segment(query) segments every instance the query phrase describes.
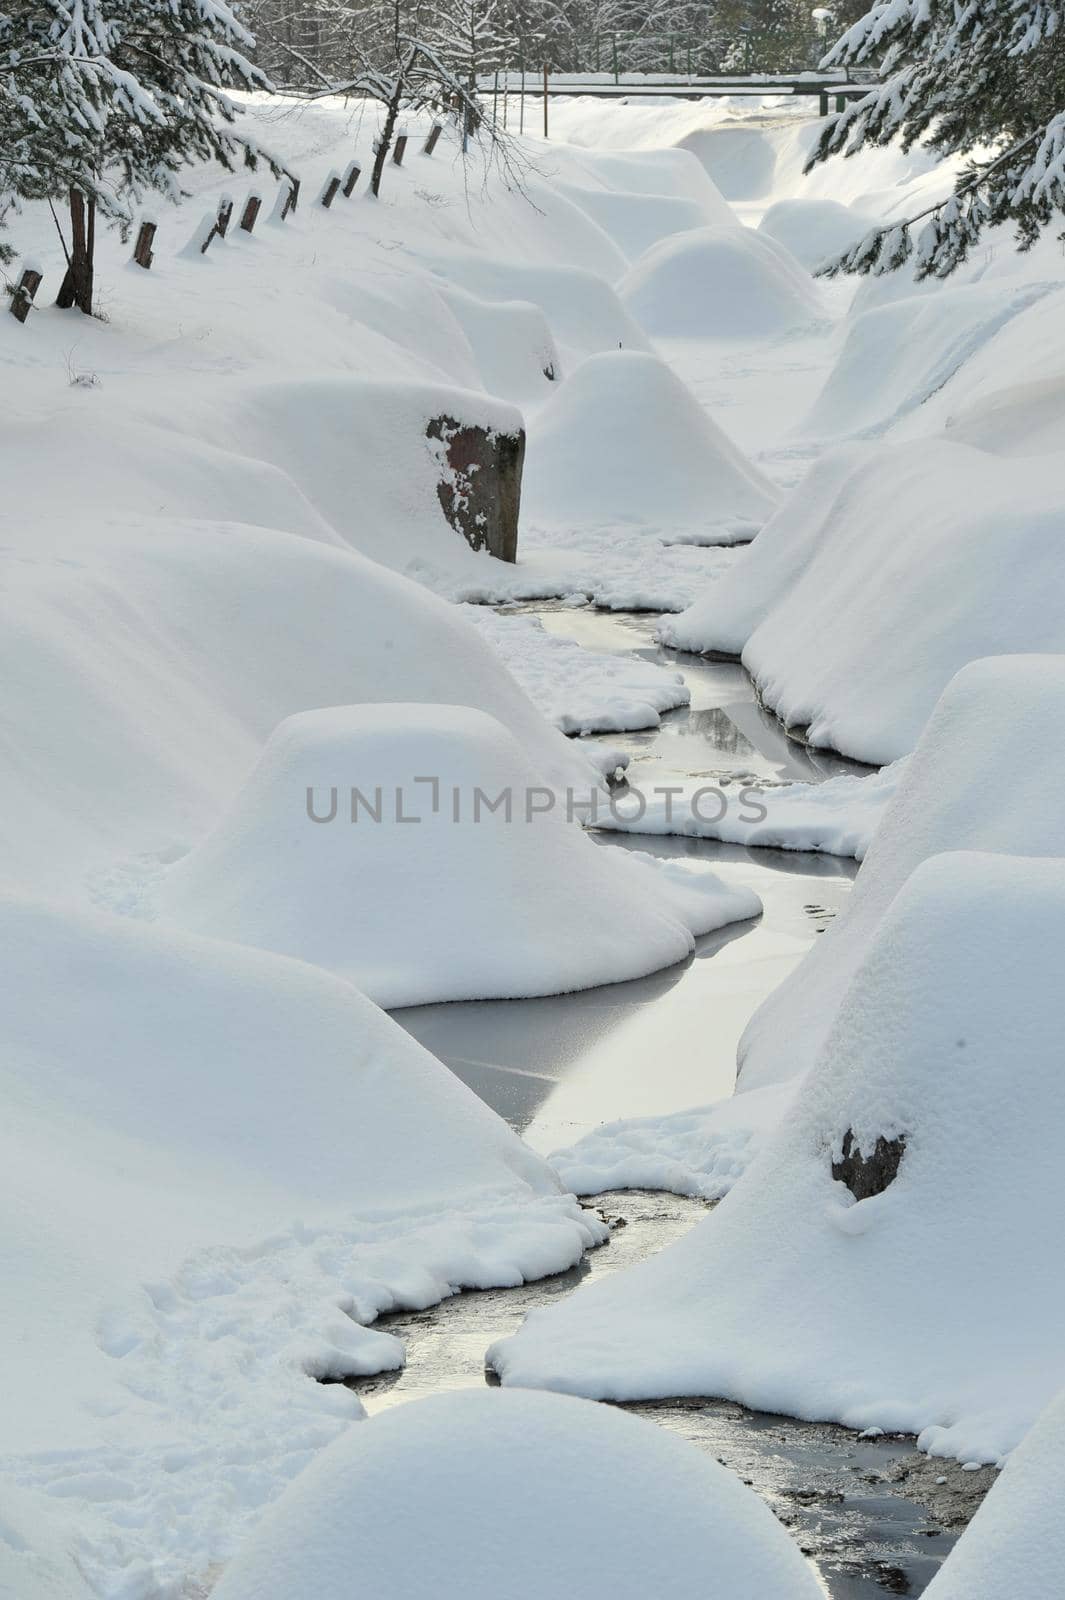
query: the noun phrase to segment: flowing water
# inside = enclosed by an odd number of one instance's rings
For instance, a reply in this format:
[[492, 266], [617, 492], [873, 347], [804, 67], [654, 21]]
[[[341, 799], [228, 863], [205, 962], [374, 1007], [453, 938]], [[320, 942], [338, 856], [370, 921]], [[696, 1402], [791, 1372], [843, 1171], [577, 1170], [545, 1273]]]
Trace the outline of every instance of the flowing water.
[[[424, 1006], [397, 1011], [395, 1017], [543, 1154], [571, 1142], [603, 1121], [678, 1110], [728, 1096], [734, 1087], [736, 1044], [748, 1017], [846, 903], [856, 863], [818, 855], [756, 850], [701, 840], [597, 835], [604, 848], [633, 848], [709, 861], [724, 879], [753, 887], [765, 904], [762, 918], [705, 937], [687, 963], [644, 979], [555, 998]], [[918, 1455], [911, 1437], [861, 1438], [841, 1428], [755, 1413], [729, 1402], [695, 1399], [630, 1406], [708, 1450], [751, 1484], [794, 1535], [834, 1600], [921, 1594], [991, 1483], [991, 1469], [972, 1473]], [[545, 626], [592, 649], [638, 655], [682, 672], [692, 695], [690, 707], [665, 715], [658, 730], [601, 738], [630, 757], [630, 774], [652, 784], [656, 771], [697, 775], [710, 784], [749, 778], [818, 780], [855, 768], [848, 762], [796, 746], [758, 705], [741, 666], [678, 656], [653, 644], [655, 618], [537, 606]], [[409, 1356], [403, 1371], [353, 1383], [370, 1412], [426, 1394], [492, 1381], [483, 1368], [486, 1347], [518, 1326], [527, 1311], [571, 1292], [580, 1283], [636, 1262], [673, 1241], [707, 1213], [701, 1201], [635, 1191], [597, 1197], [596, 1205], [615, 1222], [609, 1242], [570, 1272], [517, 1289], [463, 1294], [427, 1312], [382, 1318], [380, 1325], [404, 1339]]]

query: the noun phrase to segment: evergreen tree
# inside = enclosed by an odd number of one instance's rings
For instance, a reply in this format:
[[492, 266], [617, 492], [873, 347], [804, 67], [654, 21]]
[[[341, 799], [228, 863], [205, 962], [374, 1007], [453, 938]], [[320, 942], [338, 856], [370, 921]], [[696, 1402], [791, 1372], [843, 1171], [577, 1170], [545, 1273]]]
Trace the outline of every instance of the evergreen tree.
[[223, 91], [228, 87], [269, 87], [267, 80], [241, 53], [254, 42], [220, 0], [27, 0], [12, 16], [0, 17], [0, 190], [17, 199], [62, 200], [69, 209], [71, 231], [67, 273], [58, 301], [91, 313], [94, 236], [97, 213], [124, 226], [148, 191], [179, 197], [179, 172], [191, 161], [215, 159], [231, 170], [238, 162], [254, 167], [262, 154], [253, 139], [235, 129], [237, 109]]
[[[920, 140], [941, 154], [971, 156], [947, 201], [893, 226], [875, 230], [825, 271], [888, 272], [914, 255], [916, 276], [947, 276], [961, 262], [986, 226], [1011, 220], [1016, 225], [1019, 248], [1028, 248], [1065, 205], [1065, 55], [1062, 45], [1063, 11], [1054, 0], [895, 0], [883, 0], [845, 34], [827, 58], [826, 65], [880, 64], [881, 83], [827, 125], [809, 165], [841, 152], [849, 156], [868, 144], [884, 144], [899, 136], [905, 149]], [[978, 147], [991, 154], [971, 155]]]

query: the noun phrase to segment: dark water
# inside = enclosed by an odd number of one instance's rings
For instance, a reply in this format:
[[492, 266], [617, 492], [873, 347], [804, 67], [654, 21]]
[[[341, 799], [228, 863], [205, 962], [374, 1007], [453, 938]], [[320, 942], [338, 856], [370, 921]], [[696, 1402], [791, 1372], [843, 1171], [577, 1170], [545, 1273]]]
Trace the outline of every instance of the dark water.
[[[845, 904], [857, 865], [826, 856], [749, 849], [700, 840], [599, 835], [604, 848], [637, 848], [665, 856], [699, 856], [726, 879], [755, 888], [765, 906], [762, 918], [704, 938], [688, 963], [644, 979], [566, 996], [503, 1002], [452, 1003], [399, 1010], [393, 1015], [542, 1153], [569, 1144], [602, 1121], [678, 1110], [728, 1096], [734, 1088], [736, 1044], [747, 1019]], [[867, 1600], [887, 1593], [920, 1596], [989, 1486], [993, 1472], [963, 1473], [957, 1464], [927, 1461], [908, 1437], [864, 1439], [838, 1427], [755, 1413], [729, 1402], [695, 1399], [630, 1407], [712, 1453], [754, 1488], [794, 1535], [833, 1600]], [[593, 649], [636, 654], [682, 671], [693, 695], [691, 707], [666, 715], [659, 730], [601, 738], [630, 756], [632, 775], [653, 782], [655, 771], [697, 774], [711, 782], [743, 776], [816, 781], [856, 767], [795, 745], [757, 704], [742, 667], [672, 655], [653, 645], [654, 618], [543, 608], [544, 625]], [[370, 1412], [431, 1393], [485, 1383], [484, 1352], [495, 1340], [515, 1331], [528, 1311], [570, 1293], [582, 1282], [635, 1263], [673, 1241], [706, 1213], [702, 1201], [633, 1192], [599, 1197], [598, 1206], [617, 1222], [609, 1242], [570, 1272], [514, 1290], [467, 1293], [426, 1312], [381, 1319], [408, 1346], [405, 1370], [354, 1384]]]

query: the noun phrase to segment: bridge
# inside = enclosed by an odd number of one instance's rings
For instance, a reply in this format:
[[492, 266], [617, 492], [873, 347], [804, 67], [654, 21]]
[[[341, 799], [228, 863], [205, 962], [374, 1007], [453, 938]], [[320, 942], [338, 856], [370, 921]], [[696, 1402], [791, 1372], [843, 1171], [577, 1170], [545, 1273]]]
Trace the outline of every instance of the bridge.
[[845, 73], [817, 72], [707, 76], [642, 73], [561, 73], [510, 70], [478, 77], [478, 89], [483, 94], [547, 97], [589, 96], [606, 99], [672, 98], [690, 101], [731, 96], [759, 97], [780, 96], [818, 98], [820, 115], [827, 115], [833, 104], [837, 111], [843, 111], [848, 100], [867, 94], [872, 81], [856, 81]]

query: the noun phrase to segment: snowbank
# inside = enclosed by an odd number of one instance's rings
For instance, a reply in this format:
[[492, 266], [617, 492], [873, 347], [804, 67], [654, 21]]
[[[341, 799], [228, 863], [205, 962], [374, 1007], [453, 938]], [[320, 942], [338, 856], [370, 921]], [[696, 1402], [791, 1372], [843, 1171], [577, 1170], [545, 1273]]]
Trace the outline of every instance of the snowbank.
[[527, 452], [523, 492], [523, 516], [532, 529], [553, 524], [565, 528], [578, 543], [585, 527], [605, 529], [632, 524], [646, 526], [648, 536], [694, 543], [727, 543], [750, 539], [774, 509], [778, 497], [769, 482], [748, 462], [665, 363], [650, 354], [616, 351], [592, 357], [578, 368], [541, 412]]
[[817, 286], [787, 251], [773, 240], [750, 230], [727, 227], [710, 227], [669, 237], [646, 252], [622, 279], [618, 292], [627, 311], [653, 337], [710, 338], [728, 341], [779, 337], [822, 320], [826, 314]]
[[596, 807], [596, 826], [606, 831], [719, 839], [752, 847], [818, 852], [863, 859], [889, 802], [893, 799], [908, 764], [904, 758], [874, 774], [853, 776], [845, 773], [818, 783], [781, 783], [765, 787], [757, 782], [719, 786], [701, 778], [657, 772], [654, 785], [632, 783], [607, 806]]
[[1065, 935], [1065, 862], [958, 853], [938, 857], [919, 866], [887, 913], [846, 995], [821, 1057], [773, 1139], [711, 1216], [661, 1255], [530, 1315], [520, 1333], [490, 1350], [489, 1361], [511, 1385], [558, 1388], [605, 1399], [717, 1394], [772, 1412], [917, 1433], [921, 1449], [967, 1461], [996, 1462], [1013, 1447], [1065, 1378], [1060, 1329], [1065, 1310], [1065, 1285], [1055, 1268], [1065, 1213], [1059, 1163], [1065, 1113], [1060, 1087], [1060, 951]]
[[[566, 814], [566, 800], [545, 788], [515, 739], [493, 718], [466, 708], [410, 705], [325, 709], [288, 719], [272, 736], [259, 763], [216, 831], [163, 878], [153, 899], [162, 917], [194, 931], [286, 953], [335, 970], [385, 1006], [558, 993], [640, 976], [685, 959], [694, 948], [694, 936], [759, 913], [760, 903], [749, 890], [728, 888], [706, 869], [601, 851]], [[575, 805], [588, 804], [588, 790], [574, 796]]]
[[673, 234], [709, 225], [740, 226], [723, 199], [698, 201], [680, 196], [626, 192], [618, 189], [565, 185], [562, 191], [593, 218], [610, 236], [630, 262], [662, 239]]
[[5, 822], [0, 858], [6, 882], [73, 898], [91, 891], [111, 903], [125, 896], [127, 874], [153, 870], [200, 839], [231, 801], [273, 729], [285, 716], [320, 705], [416, 701], [474, 704], [502, 721], [525, 752], [540, 784], [585, 787], [596, 779], [590, 759], [543, 721], [491, 649], [456, 611], [418, 586], [348, 552], [292, 535], [236, 525], [119, 517], [79, 524], [35, 522], [11, 536], [0, 608], [0, 736], [10, 754], [0, 784]]
[[[556, 1397], [468, 1390], [397, 1407], [357, 1428], [302, 1477], [215, 1590], [216, 1600], [283, 1600], [310, 1593], [318, 1600], [350, 1600], [356, 1590], [400, 1600], [423, 1600], [449, 1573], [465, 1600], [538, 1600], [570, 1593], [587, 1600], [685, 1600], [696, 1591], [708, 1600], [812, 1600], [820, 1589], [794, 1544], [754, 1494], [704, 1453], [642, 1419]], [[590, 1493], [602, 1501], [604, 1515], [588, 1515]], [[402, 1532], [395, 1523], [398, 1506], [403, 1506]]]
[[925, 1593], [930, 1600], [1047, 1600], [1060, 1587], [1065, 1561], [1065, 1524], [1060, 1513], [1065, 1490], [1065, 1392], [1052, 1401], [1006, 1463], [987, 1498], [946, 1563]]
[[982, 660], [970, 664], [953, 679], [933, 713], [871, 845], [844, 912], [817, 940], [795, 971], [756, 1011], [740, 1043], [741, 1086], [749, 1088], [804, 1072], [817, 1055], [849, 983], [892, 900], [914, 869], [931, 854], [957, 848], [1036, 856], [1065, 855], [1065, 822], [1058, 799], [1064, 774], [1060, 752], [1065, 746], [1065, 657], [1032, 655]]
[[1055, 285], [1037, 283], [1014, 286], [973, 284], [945, 289], [933, 296], [902, 299], [852, 318], [842, 351], [819, 397], [798, 430], [799, 435], [825, 440], [881, 433], [923, 404], [945, 384], [1012, 319], [1048, 293]]
[[566, 1188], [579, 1195], [594, 1195], [610, 1191], [639, 1188], [695, 1196], [712, 1202], [721, 1199], [741, 1178], [776, 1127], [793, 1098], [794, 1086], [786, 1083], [740, 1094], [707, 1106], [661, 1116], [632, 1118], [601, 1125], [569, 1148], [553, 1152], [548, 1159]]
[[1015, 651], [1065, 651], [1065, 496], [1053, 457], [1010, 463], [971, 448], [938, 440], [842, 450], [824, 459], [732, 567], [683, 615], [662, 625], [661, 638], [681, 649], [741, 651], [766, 705], [810, 742], [877, 765], [911, 751], [940, 693], [957, 670], [976, 657]]
[[[0, 1575], [13, 1562], [18, 1597], [65, 1592], [40, 1570], [47, 1557], [75, 1585], [74, 1560], [93, 1592], [190, 1592], [307, 1459], [361, 1411], [350, 1392], [310, 1381], [402, 1365], [402, 1345], [365, 1325], [387, 1308], [428, 1305], [464, 1286], [508, 1285], [572, 1265], [604, 1229], [561, 1191], [551, 1171], [448, 1071], [351, 986], [298, 963], [69, 907], [7, 897], [0, 904], [0, 959], [5, 981], [0, 1188], [3, 1214], [0, 1350], [5, 1378], [3, 1476], [22, 1483], [29, 1550], [13, 1556], [0, 1537]], [[35, 1507], [60, 1500], [64, 1510], [61, 1535]]]
[[797, 198], [780, 200], [768, 208], [759, 225], [759, 230], [782, 246], [804, 267], [813, 272], [823, 263], [856, 244], [873, 227], [873, 219], [862, 215], [832, 199]]

